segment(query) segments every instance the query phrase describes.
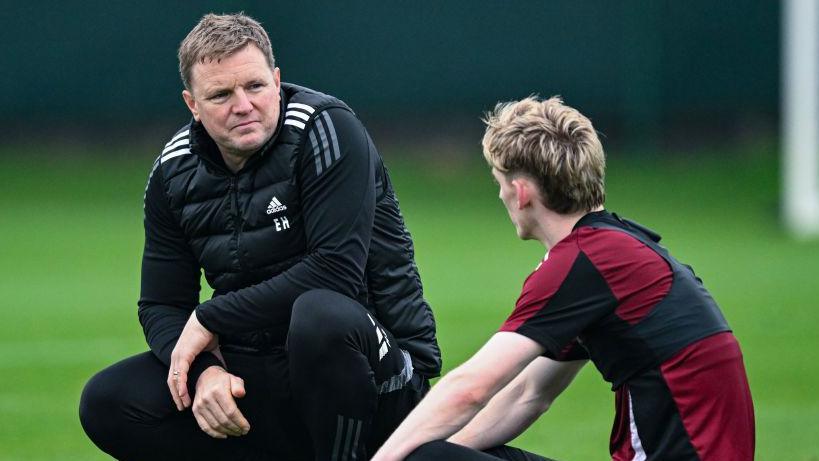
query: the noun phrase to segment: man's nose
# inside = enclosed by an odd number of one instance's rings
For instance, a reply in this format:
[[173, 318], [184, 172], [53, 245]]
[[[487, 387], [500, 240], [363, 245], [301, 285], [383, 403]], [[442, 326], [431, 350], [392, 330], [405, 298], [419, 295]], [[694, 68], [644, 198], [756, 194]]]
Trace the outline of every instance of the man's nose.
[[254, 108], [250, 100], [249, 95], [242, 89], [240, 88], [235, 91], [235, 100], [233, 106], [233, 111], [236, 113], [245, 113], [249, 112]]

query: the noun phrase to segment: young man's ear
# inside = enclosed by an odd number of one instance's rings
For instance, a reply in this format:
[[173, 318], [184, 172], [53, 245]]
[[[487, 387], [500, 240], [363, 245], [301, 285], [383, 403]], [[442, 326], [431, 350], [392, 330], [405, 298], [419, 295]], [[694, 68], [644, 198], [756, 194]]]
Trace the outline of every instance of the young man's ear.
[[532, 186], [530, 182], [524, 178], [518, 178], [512, 180], [512, 185], [515, 190], [518, 209], [522, 209], [529, 205], [532, 199]]
[[187, 90], [183, 90], [182, 95], [184, 102], [191, 112], [195, 121], [199, 122], [199, 117], [195, 99], [190, 91], [186, 89]]

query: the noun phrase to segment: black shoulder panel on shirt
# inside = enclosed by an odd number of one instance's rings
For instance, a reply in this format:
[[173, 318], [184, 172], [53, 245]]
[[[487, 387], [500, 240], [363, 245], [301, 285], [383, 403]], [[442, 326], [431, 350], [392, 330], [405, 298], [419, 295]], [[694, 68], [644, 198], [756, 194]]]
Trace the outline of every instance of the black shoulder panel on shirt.
[[579, 252], [563, 282], [555, 293], [542, 308], [525, 322], [517, 331], [541, 344], [546, 350], [545, 356], [554, 359], [559, 359], [565, 347], [575, 339], [577, 334], [613, 310], [617, 300], [602, 275], [583, 252]]

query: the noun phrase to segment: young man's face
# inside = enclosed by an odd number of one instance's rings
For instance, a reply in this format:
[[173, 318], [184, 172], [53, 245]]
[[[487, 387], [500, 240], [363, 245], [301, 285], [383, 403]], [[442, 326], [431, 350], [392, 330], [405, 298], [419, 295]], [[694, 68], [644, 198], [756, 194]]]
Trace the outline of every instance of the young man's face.
[[492, 174], [496, 182], [499, 186], [499, 197], [505, 206], [512, 223], [515, 226], [518, 237], [522, 239], [527, 239], [531, 238], [528, 228], [527, 216], [524, 209], [521, 205], [518, 194], [518, 189], [510, 178], [504, 173], [499, 171], [493, 167]]
[[196, 120], [201, 121], [209, 135], [213, 138], [222, 153], [242, 157], [249, 156], [259, 149], [275, 132], [280, 114], [280, 75], [278, 67], [271, 70], [263, 53], [255, 45], [250, 44], [220, 61], [196, 62], [191, 71], [191, 89], [183, 91], [183, 98]]

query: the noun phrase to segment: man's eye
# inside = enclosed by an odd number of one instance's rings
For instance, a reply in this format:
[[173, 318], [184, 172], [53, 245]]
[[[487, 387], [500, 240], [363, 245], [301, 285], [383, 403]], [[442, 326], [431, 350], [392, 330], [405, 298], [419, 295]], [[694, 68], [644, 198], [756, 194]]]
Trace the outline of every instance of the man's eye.
[[249, 85], [250, 90], [251, 89], [259, 89], [264, 87], [266, 85], [260, 82], [254, 82]]
[[227, 92], [218, 92], [208, 97], [209, 100], [214, 101], [223, 100], [228, 96]]

